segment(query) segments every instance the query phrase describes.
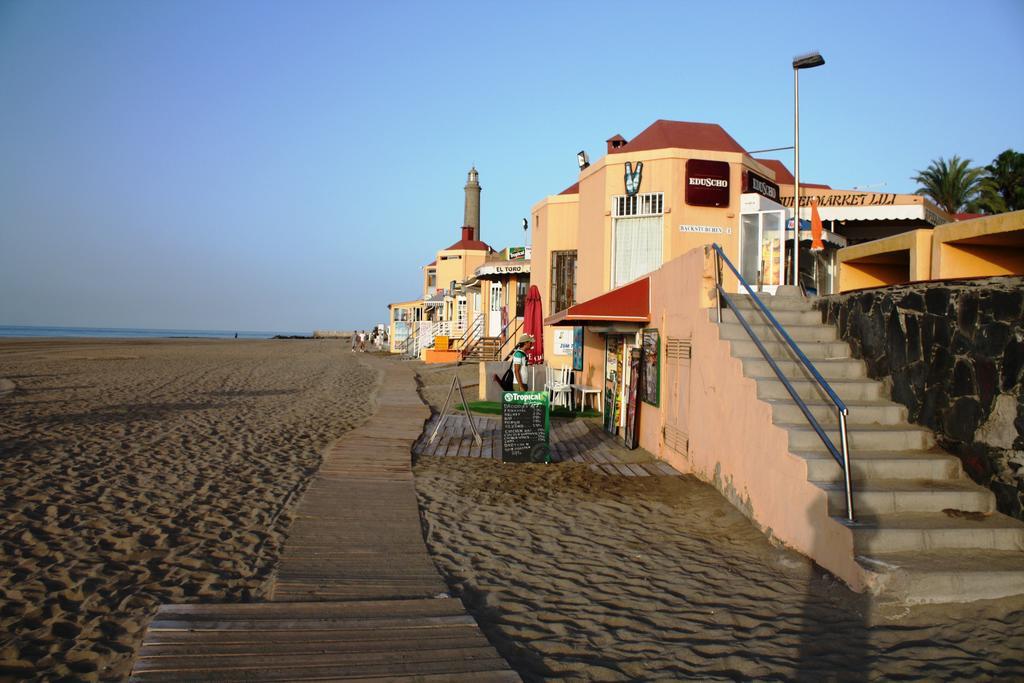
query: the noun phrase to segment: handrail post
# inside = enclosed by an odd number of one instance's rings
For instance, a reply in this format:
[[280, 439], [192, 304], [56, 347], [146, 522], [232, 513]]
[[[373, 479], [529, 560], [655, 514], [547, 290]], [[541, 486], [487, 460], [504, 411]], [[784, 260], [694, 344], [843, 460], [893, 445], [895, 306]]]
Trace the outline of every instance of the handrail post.
[[848, 444], [847, 425], [847, 411], [844, 409], [838, 409], [838, 414], [840, 430], [841, 450], [843, 462], [847, 511], [847, 517], [848, 521], [853, 522], [855, 518], [854, 511], [852, 491], [852, 478]]
[[717, 249], [713, 249], [715, 257], [714, 265], [715, 269], [716, 292], [717, 308], [717, 322], [721, 324], [722, 320], [721, 291], [722, 285], [721, 256], [719, 250]]

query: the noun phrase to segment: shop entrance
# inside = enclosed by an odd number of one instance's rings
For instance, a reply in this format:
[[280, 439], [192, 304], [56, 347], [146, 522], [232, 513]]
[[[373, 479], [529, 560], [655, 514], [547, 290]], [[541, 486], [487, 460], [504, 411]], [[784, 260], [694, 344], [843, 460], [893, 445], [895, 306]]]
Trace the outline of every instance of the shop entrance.
[[[739, 270], [743, 277], [755, 290], [774, 294], [779, 285], [783, 284], [785, 220], [786, 210], [783, 206], [758, 194], [741, 195], [741, 208], [739, 246]], [[745, 293], [741, 285], [737, 284], [738, 292]]]

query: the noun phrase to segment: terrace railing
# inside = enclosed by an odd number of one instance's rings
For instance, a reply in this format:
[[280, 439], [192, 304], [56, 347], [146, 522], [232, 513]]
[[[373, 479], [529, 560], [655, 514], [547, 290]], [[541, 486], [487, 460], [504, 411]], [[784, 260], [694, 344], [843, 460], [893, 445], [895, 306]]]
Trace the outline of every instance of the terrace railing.
[[[722, 303], [723, 299], [788, 392], [826, 448], [842, 469], [844, 478], [848, 521], [854, 521], [853, 493], [847, 430], [848, 408], [742, 276], [725, 254], [721, 246], [716, 243], [711, 245], [716, 257], [715, 274], [717, 297], [717, 321], [722, 323]], [[835, 405], [838, 415], [840, 444], [838, 448], [822, 427], [786, 376], [779, 367], [723, 286], [721, 265], [724, 261], [757, 307], [822, 390]]]

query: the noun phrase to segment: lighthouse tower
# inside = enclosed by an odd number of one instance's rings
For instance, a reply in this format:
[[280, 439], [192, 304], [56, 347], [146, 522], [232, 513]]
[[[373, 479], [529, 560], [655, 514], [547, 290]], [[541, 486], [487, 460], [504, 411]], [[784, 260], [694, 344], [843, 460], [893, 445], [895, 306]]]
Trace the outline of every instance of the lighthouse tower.
[[471, 239], [476, 240], [480, 240], [480, 199], [481, 187], [478, 181], [478, 173], [474, 165], [468, 173], [467, 183], [465, 186], [465, 193], [464, 226], [472, 228]]

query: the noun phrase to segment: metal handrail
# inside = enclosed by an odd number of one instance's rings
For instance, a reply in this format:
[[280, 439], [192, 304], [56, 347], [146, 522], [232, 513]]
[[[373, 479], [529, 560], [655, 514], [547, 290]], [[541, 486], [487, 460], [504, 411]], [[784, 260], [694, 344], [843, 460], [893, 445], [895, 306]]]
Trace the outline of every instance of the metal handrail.
[[481, 335], [483, 326], [483, 318], [482, 314], [477, 314], [470, 325], [459, 339], [455, 341], [452, 346], [452, 350], [461, 350], [463, 358], [472, 348]]
[[510, 320], [503, 329], [500, 336], [505, 336], [509, 328], [515, 323], [516, 326], [512, 333], [508, 335], [495, 353], [495, 360], [502, 360], [501, 356], [504, 349], [510, 342], [513, 342], [513, 346], [515, 345], [514, 341], [518, 332], [521, 330], [525, 322], [525, 318], [521, 319], [517, 317]]
[[[855, 520], [852, 493], [852, 485], [847, 428], [848, 408], [765, 305], [727, 257], [719, 244], [710, 244], [716, 255], [715, 276], [717, 295], [717, 321], [722, 322], [722, 302], [723, 298], [775, 373], [832, 456], [843, 469], [847, 509], [847, 519], [851, 522]], [[835, 405], [837, 410], [840, 433], [841, 450], [837, 448], [784, 374], [723, 287], [721, 265], [724, 261], [770, 323], [785, 341], [821, 388]]]

